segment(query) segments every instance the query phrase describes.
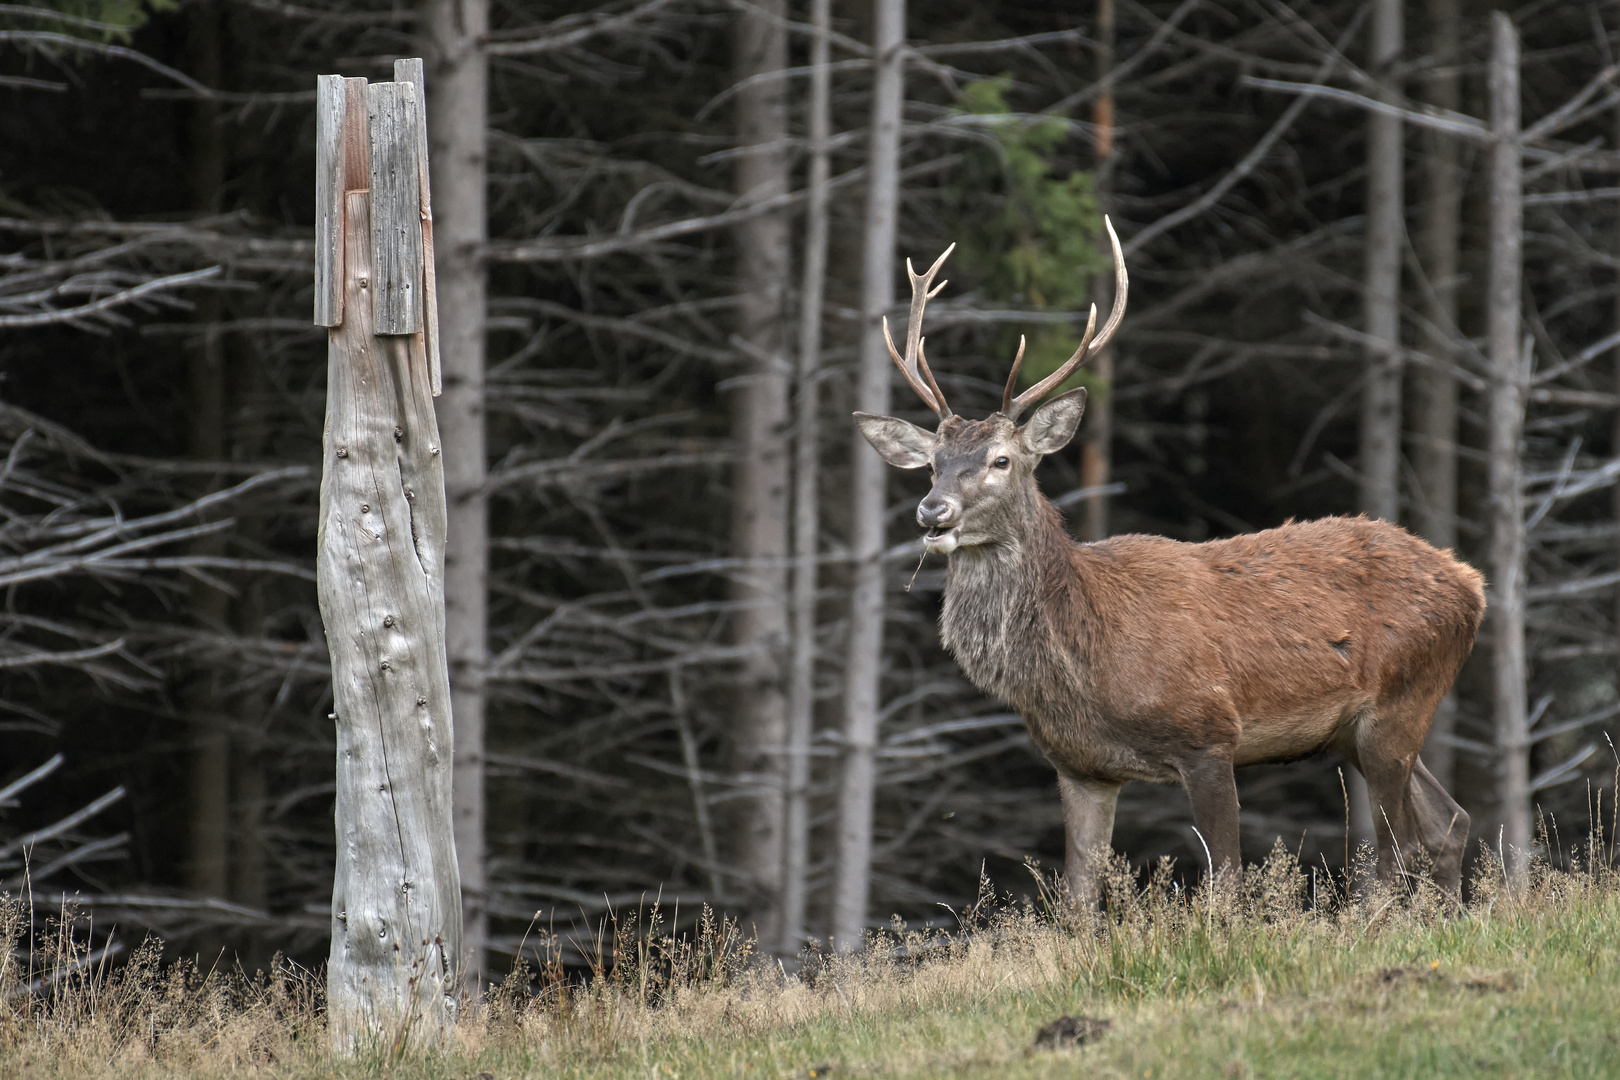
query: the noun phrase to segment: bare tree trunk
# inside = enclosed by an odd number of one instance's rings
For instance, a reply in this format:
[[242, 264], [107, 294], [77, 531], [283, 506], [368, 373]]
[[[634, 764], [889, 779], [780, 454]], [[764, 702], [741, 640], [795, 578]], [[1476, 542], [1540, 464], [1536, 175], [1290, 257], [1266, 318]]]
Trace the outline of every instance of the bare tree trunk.
[[[791, 247], [786, 213], [780, 211], [751, 217], [737, 228], [738, 327], [744, 375], [731, 392], [732, 427], [736, 457], [732, 503], [732, 550], [744, 566], [733, 578], [733, 597], [742, 603], [734, 623], [735, 641], [751, 650], [743, 663], [736, 701], [734, 767], [751, 796], [736, 802], [734, 840], [759, 940], [773, 947], [782, 937], [783, 803], [786, 791], [788, 586], [786, 564], [790, 518], [789, 373], [784, 330]], [[788, 191], [786, 0], [762, 0], [739, 12], [736, 28], [737, 124], [739, 152], [735, 180], [742, 201], [775, 199]]]
[[264, 841], [265, 818], [264, 811], [267, 795], [262, 754], [257, 748], [247, 751], [239, 747], [236, 755], [235, 823], [237, 835], [232, 868], [232, 898], [243, 905], [262, 910], [268, 903], [266, 867], [267, 854]]
[[[1109, 483], [1111, 469], [1112, 401], [1114, 357], [1112, 345], [1101, 350], [1091, 362], [1100, 390], [1092, 395], [1087, 421], [1088, 433], [1082, 446], [1081, 481], [1083, 487], [1101, 489]], [[1094, 145], [1097, 162], [1098, 198], [1104, 212], [1109, 211], [1108, 198], [1109, 177], [1107, 164], [1113, 153], [1115, 132], [1115, 96], [1111, 87], [1099, 95], [1093, 107]], [[1098, 80], [1109, 78], [1114, 64], [1116, 15], [1114, 0], [1098, 0], [1096, 38]], [[1108, 537], [1108, 496], [1099, 489], [1085, 500], [1084, 537], [1092, 542]], [[1113, 273], [1105, 272], [1095, 275], [1093, 283], [1094, 301], [1102, 312], [1111, 310]], [[1113, 253], [1105, 236], [1099, 240], [1110, 261]]]
[[1526, 703], [1525, 600], [1526, 546], [1521, 491], [1521, 450], [1527, 383], [1527, 345], [1520, 340], [1522, 253], [1522, 170], [1520, 142], [1519, 42], [1509, 16], [1496, 11], [1492, 17], [1492, 55], [1489, 74], [1491, 132], [1490, 259], [1488, 302], [1488, 352], [1491, 367], [1488, 436], [1492, 608], [1491, 619], [1493, 699], [1498, 761], [1499, 840], [1514, 877], [1520, 877], [1532, 841]]
[[[832, 929], [835, 946], [844, 950], [859, 948], [863, 942], [869, 889], [877, 733], [882, 662], [884, 603], [882, 562], [887, 471], [885, 464], [857, 433], [852, 433], [851, 552], [853, 567], [844, 691], [845, 747], [840, 791]], [[880, 320], [893, 303], [894, 254], [899, 204], [899, 165], [903, 85], [905, 0], [874, 0], [874, 83], [862, 278], [861, 329], [856, 405], [859, 410], [886, 415], [890, 408], [890, 365]]]
[[830, 0], [812, 0], [808, 136], [809, 156], [806, 190], [806, 229], [801, 296], [795, 423], [793, 620], [790, 665], [789, 726], [781, 952], [794, 956], [804, 944], [810, 823], [810, 754], [815, 708], [816, 596], [818, 578], [819, 380], [822, 315], [828, 242], [828, 201], [830, 117], [829, 33], [831, 26]]
[[[1400, 348], [1400, 296], [1402, 249], [1404, 240], [1403, 125], [1398, 117], [1376, 112], [1368, 114], [1368, 171], [1364, 281], [1365, 330], [1369, 340], [1360, 427], [1361, 510], [1369, 516], [1395, 522], [1399, 519], [1399, 493], [1402, 359]], [[1398, 101], [1402, 90], [1396, 72], [1403, 45], [1403, 0], [1374, 0], [1368, 70], [1378, 82], [1379, 99]], [[1364, 780], [1357, 774], [1351, 781], [1351, 828], [1357, 842], [1373, 838], [1373, 814]]]
[[[194, 673], [186, 692], [186, 709], [196, 736], [191, 781], [191, 841], [187, 885], [196, 894], [224, 898], [228, 893], [230, 822], [230, 742], [226, 724], [231, 711], [222, 699], [219, 676], [211, 670]], [[189, 365], [189, 449], [194, 458], [217, 463], [225, 458], [225, 373], [218, 324], [221, 318], [220, 294], [209, 290], [199, 297], [194, 317], [204, 328]], [[217, 103], [200, 100], [193, 105], [190, 119], [192, 207], [201, 214], [215, 212], [225, 169]], [[200, 5], [188, 11], [187, 60], [197, 79], [210, 86], [220, 85], [220, 11], [216, 5]], [[225, 631], [230, 612], [228, 594], [200, 580], [195, 585], [193, 615], [198, 624], [212, 632]], [[198, 553], [217, 556], [225, 553], [220, 536], [204, 537], [197, 545]]]
[[[1363, 394], [1360, 437], [1361, 507], [1366, 514], [1393, 522], [1398, 521], [1401, 412], [1400, 292], [1404, 230], [1402, 121], [1397, 117], [1371, 111], [1368, 115], [1368, 171], [1364, 291], [1365, 327], [1368, 338], [1366, 387]], [[1378, 81], [1378, 95], [1382, 100], [1398, 101], [1401, 90], [1395, 71], [1402, 49], [1402, 0], [1374, 0], [1369, 71]]]
[[[1421, 239], [1423, 269], [1430, 285], [1423, 296], [1425, 351], [1442, 361], [1454, 361], [1457, 312], [1458, 249], [1462, 191], [1459, 145], [1455, 137], [1426, 131], [1424, 224]], [[1413, 522], [1417, 531], [1438, 548], [1451, 549], [1457, 545], [1457, 455], [1458, 383], [1449, 370], [1427, 365], [1416, 373], [1413, 445], [1416, 490], [1413, 500]], [[1428, 0], [1432, 61], [1437, 69], [1431, 77], [1429, 100], [1437, 107], [1454, 112], [1460, 107], [1458, 77], [1460, 20], [1458, 0]], [[1437, 709], [1423, 756], [1431, 773], [1449, 790], [1454, 781], [1456, 708], [1454, 693], [1448, 693]]]
[[334, 292], [317, 291], [317, 320], [329, 330], [328, 390], [317, 548], [317, 589], [331, 660], [337, 753], [335, 816], [337, 843], [328, 980], [329, 1035], [338, 1053], [372, 1049], [395, 1061], [408, 1044], [444, 1045], [453, 1024], [460, 985], [461, 905], [452, 816], [453, 735], [446, 645], [444, 554], [447, 526], [442, 445], [432, 403], [432, 373], [423, 329], [424, 253], [420, 246], [422, 125], [414, 86], [326, 76], [318, 84], [318, 206], [343, 206], [331, 239], [343, 249], [317, 252]]
[[[1616, 591], [1613, 617], [1616, 656], [1620, 658], [1620, 590]], [[1620, 457], [1620, 411], [1616, 411], [1613, 421], [1610, 456]], [[1620, 527], [1620, 485], [1616, 485], [1611, 492], [1613, 522]], [[1620, 347], [1614, 351], [1614, 366], [1615, 392], [1620, 396]], [[1620, 281], [1617, 280], [1614, 316], [1615, 331], [1620, 334]], [[1620, 108], [1615, 113], [1615, 135], [1616, 145], [1620, 145]], [[1620, 226], [1616, 227], [1616, 248], [1620, 251]]]
[[[191, 778], [190, 857], [187, 876], [188, 889], [201, 896], [227, 897], [230, 844], [230, 741], [227, 727], [231, 712], [223, 698], [219, 673], [207, 670], [194, 672], [185, 691], [186, 711], [195, 733]], [[216, 462], [224, 459], [224, 403], [223, 368], [219, 334], [212, 328], [205, 330], [190, 365], [190, 449], [195, 458]], [[193, 618], [207, 632], [226, 632], [229, 615], [229, 597], [214, 586], [198, 580], [194, 585]], [[221, 316], [218, 297], [206, 294], [198, 303], [197, 318], [216, 324]], [[198, 554], [216, 556], [225, 554], [218, 535], [203, 538], [195, 547]]]
[[[235, 709], [238, 736], [232, 748], [233, 834], [231, 857], [231, 899], [260, 911], [267, 909], [269, 889], [268, 867], [269, 851], [266, 841], [267, 767], [272, 752], [268, 728], [276, 707], [274, 697], [249, 689]], [[246, 341], [241, 347], [244, 355], [233, 367], [239, 376], [232, 390], [243, 406], [238, 421], [232, 425], [234, 450], [238, 460], [264, 460], [270, 448], [271, 418], [261, 404], [271, 393], [262, 352]], [[235, 625], [249, 636], [264, 636], [266, 580], [251, 581], [235, 606]], [[244, 932], [243, 948], [237, 959], [250, 970], [268, 963], [272, 957], [263, 947], [270, 936], [256, 930]], [[244, 536], [266, 536], [271, 524], [263, 511], [249, 505], [237, 517]]]
[[488, 0], [425, 0], [427, 39], [423, 44], [431, 77], [427, 105], [435, 208], [432, 235], [441, 313], [438, 330], [443, 369], [443, 393], [437, 408], [443, 443], [449, 519], [446, 553], [446, 617], [454, 722], [455, 841], [460, 865], [466, 956], [463, 970], [474, 989], [485, 981], [488, 932], [484, 787], [487, 638], [488, 517], [486, 496], [485, 379], [486, 278], [479, 252], [487, 236], [486, 195], [487, 61], [481, 45], [488, 28]]

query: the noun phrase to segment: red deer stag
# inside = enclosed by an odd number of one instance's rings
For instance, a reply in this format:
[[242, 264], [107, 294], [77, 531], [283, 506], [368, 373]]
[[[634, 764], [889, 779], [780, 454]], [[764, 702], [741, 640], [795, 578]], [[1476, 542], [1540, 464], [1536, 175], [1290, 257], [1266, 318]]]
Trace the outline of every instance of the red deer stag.
[[934, 433], [898, 418], [855, 413], [863, 437], [893, 466], [931, 469], [932, 488], [916, 512], [927, 550], [949, 556], [941, 624], [943, 641], [974, 683], [1018, 709], [1035, 744], [1057, 768], [1066, 828], [1066, 885], [1075, 904], [1096, 898], [1096, 857], [1110, 842], [1119, 790], [1127, 780], [1182, 783], [1214, 871], [1242, 866], [1235, 766], [1296, 759], [1330, 747], [1343, 753], [1366, 779], [1374, 810], [1379, 878], [1389, 881], [1424, 857], [1439, 887], [1457, 895], [1470, 819], [1417, 758], [1437, 707], [1470, 651], [1485, 607], [1480, 573], [1392, 524], [1360, 517], [1323, 519], [1200, 544], [1132, 534], [1087, 544], [1073, 542], [1033, 477], [1038, 461], [1068, 444], [1081, 419], [1087, 391], [1074, 389], [1038, 406], [1022, 427], [1016, 419], [1113, 338], [1125, 311], [1128, 280], [1117, 236], [1106, 221], [1116, 267], [1116, 299], [1100, 333], [1094, 305], [1080, 347], [1062, 367], [1015, 398], [1022, 341], [998, 411], [980, 422], [953, 415], [928, 365], [921, 334], [923, 311], [947, 252], [922, 276], [907, 265], [913, 291], [904, 357], [889, 349], [910, 387], [940, 418]]

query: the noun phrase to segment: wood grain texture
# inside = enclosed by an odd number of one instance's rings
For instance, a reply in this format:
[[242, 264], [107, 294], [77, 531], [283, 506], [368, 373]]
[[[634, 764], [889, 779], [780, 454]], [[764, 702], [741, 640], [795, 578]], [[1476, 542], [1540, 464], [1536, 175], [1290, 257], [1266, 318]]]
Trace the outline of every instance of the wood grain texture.
[[345, 86], [342, 76], [324, 75], [317, 78], [316, 152], [316, 248], [313, 322], [317, 325], [332, 327], [341, 325], [343, 316], [342, 251], [343, 189], [342, 181], [345, 103]]
[[442, 394], [442, 372], [439, 347], [436, 269], [434, 256], [432, 208], [427, 129], [427, 103], [423, 60], [419, 57], [395, 60], [394, 72], [395, 82], [409, 82], [415, 87], [417, 100], [417, 139], [423, 250], [423, 344], [428, 364], [433, 397]]
[[423, 354], [411, 337], [378, 336], [373, 333], [371, 243], [367, 193], [346, 195], [346, 321], [329, 335], [329, 379], [317, 557], [318, 596], [331, 658], [337, 747], [336, 824], [337, 847], [328, 984], [331, 1038], [339, 1053], [390, 1040], [408, 1022], [412, 1044], [443, 1044], [454, 1021], [461, 936], [460, 886], [452, 830], [452, 724], [445, 640], [443, 567], [447, 519], [439, 438]]
[[391, 82], [372, 84], [367, 88], [370, 164], [372, 264], [374, 273], [372, 299], [375, 333], [387, 335], [415, 334], [422, 329], [421, 308], [423, 255], [416, 88], [410, 83]]
[[344, 82], [345, 90], [344, 136], [344, 175], [342, 183], [344, 192], [369, 190], [369, 146], [367, 112], [368, 82], [363, 78], [345, 78]]

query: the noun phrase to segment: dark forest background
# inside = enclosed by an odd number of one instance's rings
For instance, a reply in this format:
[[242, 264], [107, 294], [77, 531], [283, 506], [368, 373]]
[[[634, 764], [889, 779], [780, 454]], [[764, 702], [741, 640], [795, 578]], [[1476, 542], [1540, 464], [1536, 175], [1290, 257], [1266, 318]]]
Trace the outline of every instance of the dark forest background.
[[[315, 75], [388, 77], [395, 57], [423, 55], [424, 13], [405, 3], [90, 0], [49, 5], [59, 20], [0, 5], [0, 788], [62, 759], [0, 806], [0, 889], [83, 895], [109, 923], [155, 928], [186, 952], [322, 956], [331, 886], [333, 754], [326, 647], [315, 601], [313, 557], [326, 365], [324, 330], [312, 325]], [[765, 902], [733, 855], [761, 779], [740, 769], [733, 507], [739, 446], [730, 403], [754, 361], [737, 335], [738, 269], [734, 34], [754, 6], [716, 2], [572, 4], [495, 0], [488, 62], [486, 483], [489, 542], [485, 838], [492, 969], [503, 970], [537, 911], [559, 925], [652, 898], [745, 913]], [[1080, 438], [1107, 415], [1100, 475], [1079, 442], [1039, 470], [1079, 535], [1147, 531], [1193, 542], [1361, 508], [1369, 113], [1355, 98], [1306, 97], [1260, 79], [1371, 94], [1391, 72], [1367, 73], [1367, 4], [1260, 0], [1119, 0], [1106, 50], [1097, 5], [945, 0], [909, 12], [896, 274], [959, 241], [928, 322], [933, 365], [958, 412], [992, 412], [1020, 333], [1047, 370], [1077, 342], [1095, 277], [1111, 275], [1097, 241], [1106, 209], [1128, 248], [1130, 307]], [[1552, 2], [1505, 7], [1521, 34], [1524, 126], [1573, 103], [1526, 151], [1523, 315], [1535, 358], [1524, 440], [1530, 778], [1554, 859], [1588, 828], [1597, 791], [1612, 810], [1617, 677], [1616, 393], [1620, 393], [1620, 98], [1602, 78], [1620, 46], [1620, 5]], [[870, 918], [944, 919], [989, 880], [1002, 893], [1032, 890], [1026, 860], [1060, 864], [1063, 838], [1053, 774], [1003, 707], [974, 691], [937, 643], [940, 561], [922, 562], [910, 516], [924, 480], [892, 472]], [[1487, 147], [1407, 124], [1404, 145], [1402, 524], [1422, 529], [1431, 455], [1413, 449], [1436, 370], [1456, 385], [1454, 546], [1488, 572]], [[815, 705], [806, 932], [826, 934], [840, 768], [852, 439], [870, 96], [868, 5], [833, 3], [830, 241], [817, 410], [821, 419]], [[1240, 772], [1246, 855], [1257, 859], [1279, 841], [1311, 864], [1341, 867], [1347, 842], [1339, 760], [1327, 757]], [[1396, 85], [1413, 110], [1449, 78], [1456, 112], [1485, 120], [1491, 5], [1407, 0]], [[1502, 819], [1488, 624], [1455, 695], [1455, 724], [1430, 753], [1492, 847]], [[1133, 784], [1122, 800], [1114, 845], [1143, 863], [1167, 854], [1192, 878], [1200, 861], [1183, 792]], [[803, 187], [808, 10], [787, 5], [789, 185]], [[1455, 273], [1432, 277], [1432, 158], [1456, 161]], [[803, 200], [783, 207], [796, 292]], [[1455, 295], [1454, 326], [1432, 322], [1436, 284]], [[895, 379], [895, 411], [921, 423], [928, 413]]]

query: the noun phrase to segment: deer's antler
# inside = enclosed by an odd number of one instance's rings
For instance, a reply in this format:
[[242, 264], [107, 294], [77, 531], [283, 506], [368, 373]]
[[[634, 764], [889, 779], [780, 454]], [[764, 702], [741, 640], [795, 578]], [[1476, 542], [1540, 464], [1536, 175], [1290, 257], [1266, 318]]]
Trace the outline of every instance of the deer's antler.
[[1092, 306], [1086, 332], [1080, 345], [1070, 359], [1050, 375], [1015, 398], [1011, 396], [1023, 355], [1023, 340], [1004, 391], [1002, 412], [1015, 421], [1023, 409], [1034, 403], [1064, 381], [1081, 362], [1101, 351], [1115, 334], [1125, 314], [1128, 288], [1128, 277], [1120, 243], [1110, 220], [1105, 215], [1105, 226], [1111, 243], [1116, 272], [1115, 293], [1112, 309], [1106, 323], [1099, 332], [1095, 332], [1097, 315], [1096, 308]]
[[883, 331], [890, 355], [912, 389], [942, 420], [953, 415], [927, 364], [921, 332], [924, 309], [927, 301], [946, 286], [946, 280], [933, 287], [933, 279], [955, 247], [954, 242], [939, 257], [924, 275], [916, 274], [908, 257], [906, 267], [912, 290], [905, 354], [903, 358], [896, 349], [888, 328], [887, 318], [883, 318]]

